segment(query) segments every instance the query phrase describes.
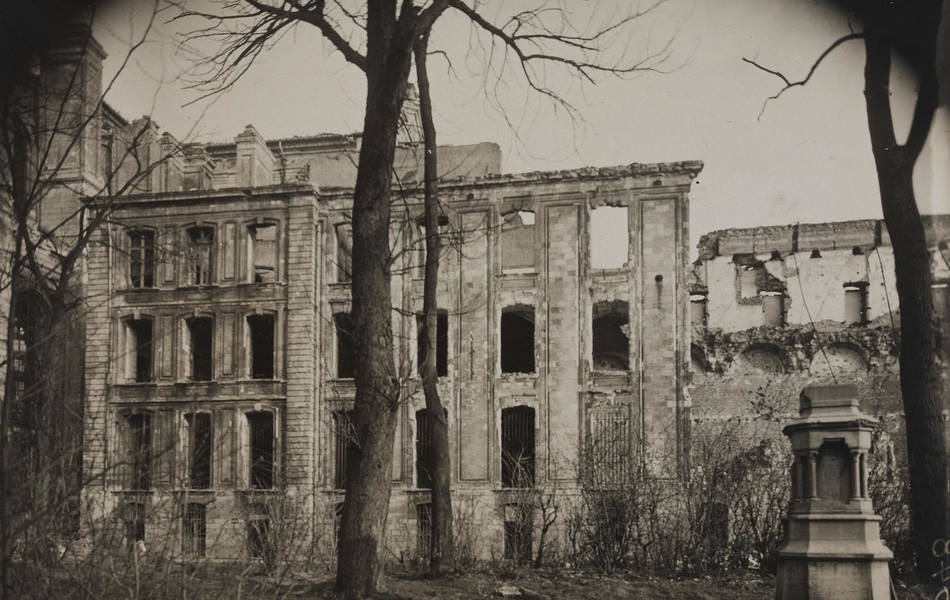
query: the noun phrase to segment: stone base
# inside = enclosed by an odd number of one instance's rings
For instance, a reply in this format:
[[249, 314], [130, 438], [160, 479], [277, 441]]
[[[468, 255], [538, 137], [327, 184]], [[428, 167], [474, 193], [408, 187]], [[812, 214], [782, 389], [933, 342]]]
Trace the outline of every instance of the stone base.
[[790, 516], [787, 520], [787, 538], [777, 552], [778, 562], [776, 585], [776, 600], [890, 600], [890, 584], [888, 562], [894, 555], [883, 545], [879, 535], [879, 517], [872, 514], [836, 514], [821, 513]]
[[881, 559], [859, 560], [834, 560], [827, 558], [784, 558], [780, 556], [776, 581], [776, 600], [887, 600], [891, 599], [888, 561]]

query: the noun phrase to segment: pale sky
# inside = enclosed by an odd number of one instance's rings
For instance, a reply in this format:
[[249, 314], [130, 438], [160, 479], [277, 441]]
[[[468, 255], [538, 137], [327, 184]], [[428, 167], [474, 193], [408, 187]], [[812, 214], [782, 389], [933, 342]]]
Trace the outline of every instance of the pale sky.
[[[829, 43], [848, 32], [847, 16], [815, 0], [669, 0], [650, 21], [643, 21], [627, 52], [642, 51], [649, 38], [655, 50], [674, 34], [667, 74], [647, 73], [630, 80], [603, 78], [593, 86], [552, 75], [548, 82], [576, 107], [585, 121], [575, 122], [526, 89], [515, 71], [497, 95], [485, 95], [483, 62], [469, 52], [470, 27], [458, 17], [437, 22], [430, 46], [445, 48], [454, 60], [451, 77], [442, 58], [429, 59], [439, 144], [494, 142], [502, 147], [504, 173], [699, 159], [706, 163], [690, 195], [692, 248], [702, 233], [722, 228], [882, 217], [863, 96], [864, 45], [859, 41], [845, 43], [824, 62], [807, 86], [791, 90], [762, 110], [764, 100], [781, 89], [781, 81], [741, 61], [744, 56], [799, 80]], [[173, 13], [165, 12], [129, 68], [120, 75], [106, 100], [128, 119], [151, 113], [162, 129], [182, 140], [230, 140], [251, 123], [266, 138], [360, 131], [366, 85], [362, 73], [327, 48], [313, 27], [302, 23], [262, 55], [232, 90], [214, 99], [183, 107], [200, 94], [186, 88], [179, 75], [187, 61], [174, 53], [177, 25], [163, 23]], [[950, 212], [950, 116], [945, 106], [939, 111], [914, 179], [922, 212]], [[141, 34], [152, 2], [115, 2], [97, 16], [96, 35], [107, 51], [106, 78], [114, 75], [130, 38]], [[892, 83], [894, 111], [907, 132], [914, 93], [914, 78], [905, 74]], [[616, 11], [613, 2], [562, 1], [586, 21], [591, 10], [606, 20]]]

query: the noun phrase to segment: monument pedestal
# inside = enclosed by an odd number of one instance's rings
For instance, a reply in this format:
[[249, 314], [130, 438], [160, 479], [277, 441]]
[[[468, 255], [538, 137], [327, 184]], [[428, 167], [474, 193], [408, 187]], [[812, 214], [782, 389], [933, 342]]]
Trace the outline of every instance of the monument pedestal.
[[790, 439], [795, 458], [792, 468], [792, 497], [786, 522], [785, 538], [777, 552], [778, 564], [776, 600], [890, 600], [889, 562], [893, 555], [881, 542], [879, 530], [880, 517], [875, 515], [867, 491], [867, 454], [877, 421], [859, 411], [855, 387], [850, 385], [805, 387], [801, 395], [800, 416], [782, 430]]

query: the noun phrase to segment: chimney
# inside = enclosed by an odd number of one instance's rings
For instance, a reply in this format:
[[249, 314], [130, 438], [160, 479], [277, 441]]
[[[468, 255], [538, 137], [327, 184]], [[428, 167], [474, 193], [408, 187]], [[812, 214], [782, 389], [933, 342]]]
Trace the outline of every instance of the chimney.
[[271, 185], [273, 181], [273, 175], [275, 160], [273, 155], [267, 146], [264, 140], [252, 125], [248, 125], [243, 133], [235, 137], [236, 149], [236, 183], [239, 188], [250, 188]]

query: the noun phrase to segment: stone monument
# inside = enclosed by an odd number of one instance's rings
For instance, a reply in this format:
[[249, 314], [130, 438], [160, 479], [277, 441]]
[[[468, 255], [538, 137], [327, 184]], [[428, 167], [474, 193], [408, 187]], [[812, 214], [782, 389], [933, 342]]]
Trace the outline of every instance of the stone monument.
[[800, 395], [800, 415], [782, 430], [790, 440], [794, 454], [791, 499], [786, 520], [785, 537], [777, 552], [778, 564], [776, 591], [776, 600], [890, 600], [888, 561], [894, 556], [880, 540], [879, 517], [874, 514], [868, 491], [867, 457], [877, 420], [859, 411], [855, 385], [829, 385], [806, 387]]

